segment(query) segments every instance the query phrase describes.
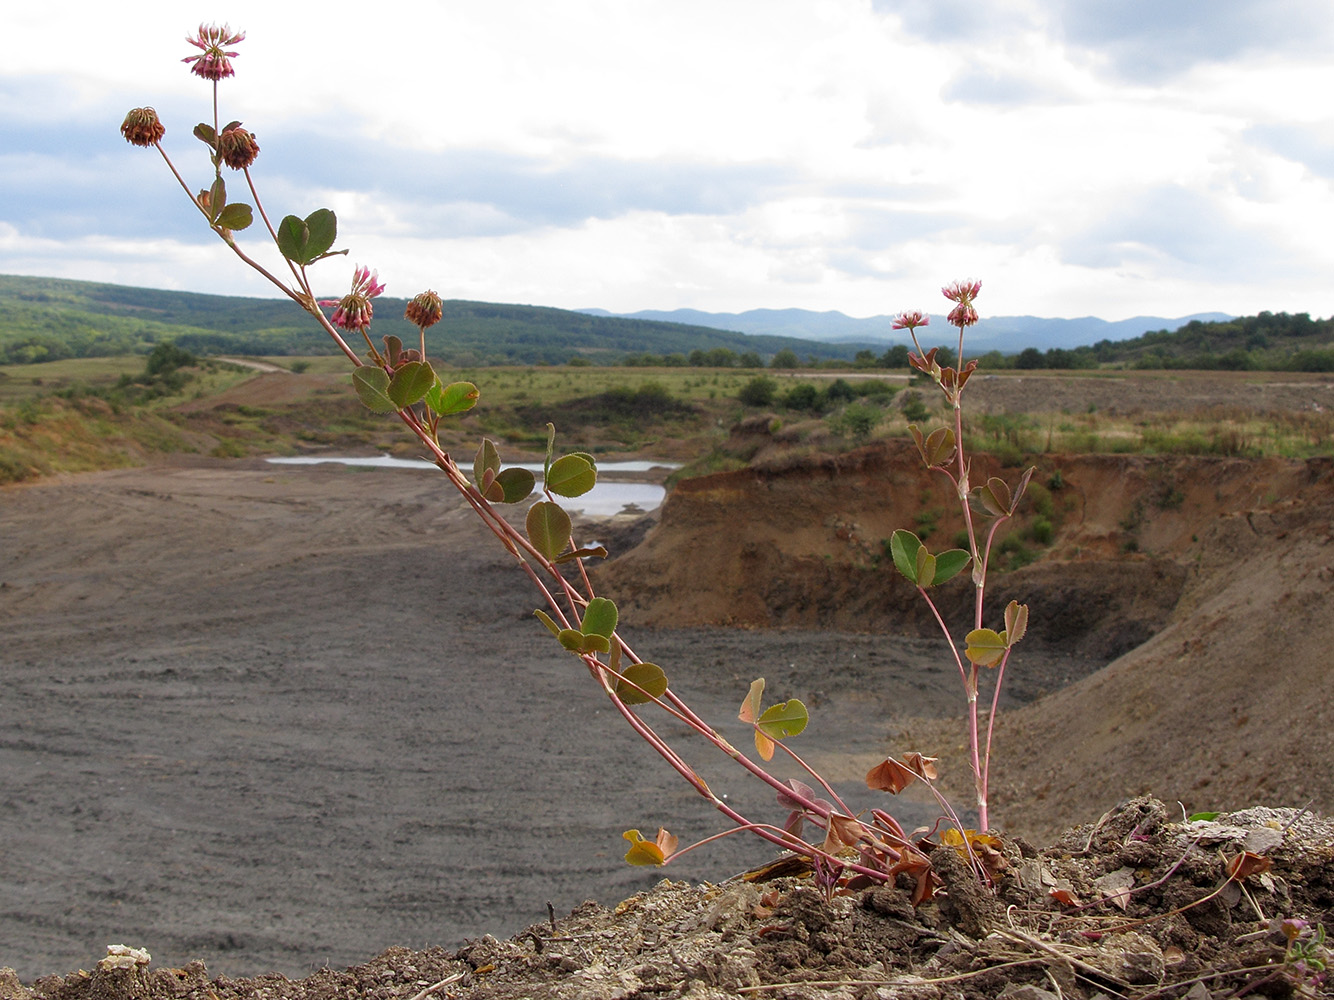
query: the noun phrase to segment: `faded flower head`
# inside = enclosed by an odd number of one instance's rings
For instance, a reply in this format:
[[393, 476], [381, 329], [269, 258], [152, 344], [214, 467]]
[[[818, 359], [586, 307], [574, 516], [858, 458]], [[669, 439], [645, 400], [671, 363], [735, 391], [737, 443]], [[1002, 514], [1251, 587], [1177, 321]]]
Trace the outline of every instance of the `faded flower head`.
[[443, 312], [443, 304], [439, 295], [431, 289], [413, 297], [406, 305], [404, 317], [423, 330], [433, 325], [441, 320]]
[[187, 36], [186, 41], [202, 50], [202, 54], [185, 57], [182, 62], [192, 63], [191, 72], [215, 82], [235, 74], [229, 60], [239, 54], [234, 51], [225, 51], [224, 46], [236, 44], [245, 38], [245, 32], [233, 33], [228, 25], [201, 25], [196, 36]]
[[942, 288], [942, 294], [948, 299], [957, 303], [946, 319], [951, 325], [961, 327], [971, 326], [978, 322], [978, 315], [973, 305], [973, 301], [980, 291], [981, 285], [980, 280], [964, 280], [955, 282]]
[[161, 123], [155, 110], [151, 107], [133, 109], [127, 114], [121, 126], [122, 135], [131, 144], [142, 147], [148, 147], [157, 143], [165, 133], [165, 128]]
[[223, 162], [232, 169], [239, 170], [247, 168], [254, 162], [260, 149], [253, 133], [242, 128], [238, 122], [222, 131], [218, 137], [217, 146], [218, 153]]
[[351, 291], [340, 300], [320, 300], [320, 306], [336, 306], [335, 310], [331, 318], [332, 323], [347, 331], [363, 331], [370, 326], [373, 316], [373, 306], [370, 300], [383, 292], [385, 285], [378, 281], [378, 273], [363, 266], [358, 266], [354, 273]]
[[892, 328], [896, 330], [906, 329], [912, 332], [917, 328], [929, 325], [929, 316], [919, 311], [900, 312], [893, 321]]

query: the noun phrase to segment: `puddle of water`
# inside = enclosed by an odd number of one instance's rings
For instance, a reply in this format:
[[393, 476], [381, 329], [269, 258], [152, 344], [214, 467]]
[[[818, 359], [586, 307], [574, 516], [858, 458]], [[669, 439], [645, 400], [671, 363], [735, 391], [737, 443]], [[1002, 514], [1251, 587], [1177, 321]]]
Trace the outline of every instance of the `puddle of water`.
[[[562, 498], [560, 504], [569, 511], [595, 517], [610, 516], [620, 513], [628, 506], [647, 513], [660, 506], [665, 496], [665, 488], [655, 484], [600, 480], [592, 490], [577, 499]], [[386, 455], [364, 457], [312, 456], [267, 458], [268, 463], [291, 465], [311, 465], [330, 463], [361, 467], [439, 471], [432, 463], [419, 459], [404, 459]], [[671, 463], [648, 461], [598, 462], [599, 472], [643, 473], [655, 468], [677, 468]], [[517, 466], [539, 474], [543, 468], [541, 463], [516, 463]]]

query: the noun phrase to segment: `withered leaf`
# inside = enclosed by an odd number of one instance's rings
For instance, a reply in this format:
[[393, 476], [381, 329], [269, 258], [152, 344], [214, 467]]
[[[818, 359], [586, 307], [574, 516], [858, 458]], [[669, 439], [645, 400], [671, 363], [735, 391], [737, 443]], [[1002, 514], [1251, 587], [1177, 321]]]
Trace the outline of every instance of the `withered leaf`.
[[934, 765], [937, 758], [927, 757], [915, 752], [903, 756], [901, 760], [889, 758], [867, 771], [865, 781], [869, 788], [897, 794], [917, 779], [932, 780], [939, 776]]
[[1228, 863], [1227, 868], [1229, 879], [1239, 882], [1252, 875], [1266, 872], [1272, 868], [1272, 859], [1249, 851], [1244, 851]]

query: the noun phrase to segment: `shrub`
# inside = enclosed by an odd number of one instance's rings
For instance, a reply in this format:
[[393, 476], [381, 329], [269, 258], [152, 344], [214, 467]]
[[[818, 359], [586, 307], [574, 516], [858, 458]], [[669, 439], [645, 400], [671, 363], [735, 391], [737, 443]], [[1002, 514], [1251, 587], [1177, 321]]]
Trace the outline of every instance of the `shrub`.
[[738, 398], [741, 403], [747, 406], [760, 408], [771, 406], [777, 390], [777, 384], [774, 379], [760, 375], [749, 379], [739, 392]]

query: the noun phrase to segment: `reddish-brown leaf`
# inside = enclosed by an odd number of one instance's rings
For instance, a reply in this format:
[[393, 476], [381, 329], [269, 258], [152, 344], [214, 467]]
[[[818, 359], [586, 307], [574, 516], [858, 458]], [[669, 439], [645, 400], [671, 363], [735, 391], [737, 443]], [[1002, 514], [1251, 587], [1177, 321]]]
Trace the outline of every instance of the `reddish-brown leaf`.
[[1244, 851], [1228, 863], [1227, 869], [1229, 878], [1239, 882], [1252, 875], [1268, 871], [1272, 866], [1272, 859], [1249, 851]]
[[868, 787], [897, 794], [917, 779], [927, 780], [936, 778], [938, 774], [934, 765], [937, 759], [914, 752], [905, 755], [899, 760], [888, 758], [868, 771], [865, 779]]

